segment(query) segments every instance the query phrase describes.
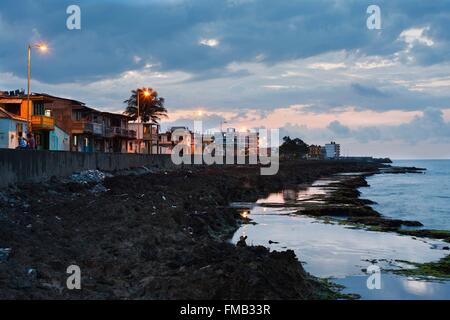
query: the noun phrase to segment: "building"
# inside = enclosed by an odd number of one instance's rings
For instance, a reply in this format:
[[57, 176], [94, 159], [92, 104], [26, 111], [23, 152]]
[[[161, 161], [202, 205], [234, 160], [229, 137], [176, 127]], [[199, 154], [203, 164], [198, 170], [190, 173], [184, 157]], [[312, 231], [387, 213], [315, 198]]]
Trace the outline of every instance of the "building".
[[336, 159], [340, 158], [340, 144], [336, 144], [336, 142], [332, 141], [331, 143], [327, 144], [325, 144], [325, 158], [330, 159]]
[[0, 93], [0, 106], [7, 112], [25, 121], [30, 120], [32, 131], [35, 137], [37, 148], [41, 150], [56, 150], [80, 152], [128, 152], [128, 142], [136, 139], [136, 132], [128, 128], [129, 117], [125, 115], [105, 112], [88, 107], [82, 102], [76, 100], [52, 96], [44, 93], [40, 94], [34, 93], [30, 96], [30, 113], [27, 107], [27, 97], [23, 92], [16, 91], [8, 93]]
[[20, 136], [26, 137], [27, 127], [27, 121], [24, 119], [16, 115], [5, 110], [4, 108], [0, 107], [0, 148], [14, 149], [18, 147], [19, 137]]
[[128, 153], [128, 146], [129, 142], [136, 139], [136, 131], [129, 129], [128, 124], [130, 120], [130, 117], [122, 114], [103, 112], [102, 115], [103, 122], [103, 126], [105, 131], [104, 136], [100, 139], [104, 141], [104, 152], [124, 153]]
[[308, 159], [312, 159], [316, 160], [323, 159], [325, 156], [324, 152], [325, 148], [321, 146], [317, 145], [310, 145], [309, 147], [308, 156], [307, 154]]
[[54, 130], [50, 131], [49, 142], [49, 150], [54, 151], [70, 151], [70, 135], [65, 131], [55, 125]]
[[164, 133], [158, 134], [158, 146], [157, 146], [159, 154], [171, 154], [173, 149], [176, 145], [180, 144], [184, 145], [183, 155], [190, 154], [194, 154], [195, 150], [194, 140], [195, 134], [186, 127], [179, 126], [177, 127], [172, 127]]
[[136, 136], [135, 140], [129, 141], [128, 146], [128, 152], [130, 153], [159, 154], [159, 132], [160, 128], [159, 124], [151, 123], [143, 123], [139, 121], [130, 121], [127, 128], [136, 132]]
[[244, 156], [257, 156], [259, 152], [259, 133], [248, 130], [244, 132], [239, 132], [234, 128], [227, 128], [226, 132], [222, 134], [223, 137], [222, 142], [220, 138], [221, 134], [219, 133], [215, 135], [217, 144], [223, 143], [224, 148], [223, 152], [224, 156], [227, 152], [233, 152], [234, 155], [243, 157]]

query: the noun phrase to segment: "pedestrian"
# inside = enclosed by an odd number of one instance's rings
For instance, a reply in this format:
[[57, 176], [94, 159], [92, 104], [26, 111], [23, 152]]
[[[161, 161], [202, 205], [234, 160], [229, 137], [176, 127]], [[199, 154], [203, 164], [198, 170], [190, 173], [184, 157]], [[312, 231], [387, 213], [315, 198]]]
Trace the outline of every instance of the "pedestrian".
[[28, 144], [26, 139], [23, 137], [23, 133], [21, 132], [19, 132], [18, 137], [18, 148], [21, 149], [25, 149], [27, 148], [27, 144]]
[[35, 139], [32, 133], [28, 133], [27, 135], [28, 141], [28, 148], [31, 150], [35, 150], [36, 148], [36, 144]]
[[245, 247], [247, 246], [246, 239], [247, 241], [247, 236], [240, 236], [240, 240], [238, 241], [236, 245], [239, 247]]

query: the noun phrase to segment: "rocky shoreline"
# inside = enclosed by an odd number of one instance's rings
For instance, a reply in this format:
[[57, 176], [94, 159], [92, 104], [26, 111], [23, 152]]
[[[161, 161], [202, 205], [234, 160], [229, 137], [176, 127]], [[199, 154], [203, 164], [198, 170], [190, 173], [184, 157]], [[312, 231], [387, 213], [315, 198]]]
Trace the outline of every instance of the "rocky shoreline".
[[[116, 175], [97, 182], [53, 179], [45, 183], [23, 185], [1, 191], [0, 212], [0, 247], [2, 251], [0, 263], [0, 299], [336, 299], [339, 295], [328, 284], [307, 274], [292, 251], [272, 252], [263, 247], [236, 247], [227, 241], [244, 220], [235, 209], [229, 208], [229, 203], [235, 201], [253, 201], [273, 191], [310, 183], [320, 178], [343, 172], [372, 172], [379, 169], [380, 164], [299, 161], [282, 163], [277, 176], [259, 176], [259, 168], [242, 166], [193, 168], [168, 172], [156, 170], [147, 174]], [[70, 290], [66, 289], [67, 269], [71, 265], [79, 265], [82, 273], [82, 290]]]
[[[394, 232], [403, 235], [418, 238], [426, 238], [435, 239], [450, 243], [450, 231], [446, 230], [425, 229], [420, 221], [394, 219], [389, 217], [385, 217], [371, 207], [374, 203], [367, 199], [360, 199], [359, 187], [370, 187], [367, 182], [366, 178], [372, 175], [382, 173], [394, 174], [411, 173], [423, 173], [426, 169], [421, 168], [395, 167], [384, 167], [373, 171], [355, 175], [348, 175], [344, 176], [337, 182], [329, 184], [334, 190], [329, 194], [321, 198], [321, 203], [316, 205], [300, 205], [302, 208], [295, 213], [300, 215], [304, 215], [326, 220], [328, 222], [333, 219], [335, 223], [346, 225], [351, 227], [380, 232]], [[450, 254], [436, 262], [422, 264], [408, 261], [397, 261], [408, 264], [415, 268], [410, 268], [392, 271], [398, 274], [421, 277], [432, 277], [445, 279], [450, 278]], [[450, 250], [450, 246], [444, 246], [441, 250]]]

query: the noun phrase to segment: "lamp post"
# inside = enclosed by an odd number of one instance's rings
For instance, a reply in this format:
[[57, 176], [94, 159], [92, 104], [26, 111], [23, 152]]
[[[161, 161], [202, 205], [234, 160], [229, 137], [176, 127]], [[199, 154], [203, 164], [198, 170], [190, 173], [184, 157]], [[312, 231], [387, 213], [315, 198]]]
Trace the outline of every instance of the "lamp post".
[[44, 44], [35, 44], [33, 45], [29, 44], [28, 47], [28, 52], [27, 58], [28, 64], [27, 91], [27, 112], [28, 132], [31, 133], [32, 131], [31, 111], [30, 100], [30, 92], [31, 72], [31, 50], [32, 48], [36, 48], [44, 52], [48, 50], [48, 47]]
[[[138, 88], [136, 93], [137, 99], [137, 114], [139, 132], [140, 130], [141, 132], [140, 127], [142, 125], [142, 141], [143, 139], [143, 133], [144, 135], [143, 128], [143, 122], [140, 113], [140, 93], [143, 92], [144, 97], [147, 98], [151, 95], [150, 91], [148, 89], [144, 89]], [[141, 153], [141, 141], [139, 138], [138, 140], [138, 144], [139, 144], [138, 148], [138, 152]], [[152, 141], [152, 134], [150, 131], [150, 135]]]

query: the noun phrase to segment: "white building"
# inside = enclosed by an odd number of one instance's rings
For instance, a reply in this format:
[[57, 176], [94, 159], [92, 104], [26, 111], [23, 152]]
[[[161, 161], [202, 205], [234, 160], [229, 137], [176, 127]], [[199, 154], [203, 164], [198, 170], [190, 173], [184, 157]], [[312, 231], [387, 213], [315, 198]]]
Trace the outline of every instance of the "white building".
[[159, 124], [148, 123], [144, 123], [139, 120], [137, 121], [132, 121], [128, 122], [128, 129], [136, 132], [136, 138], [128, 142], [128, 153], [156, 154], [159, 153], [158, 145]]
[[26, 120], [19, 117], [13, 114], [8, 112], [0, 107], [0, 148], [14, 149], [18, 147], [19, 137], [21, 134], [26, 139], [27, 125]]
[[325, 157], [328, 159], [336, 159], [340, 157], [340, 144], [336, 144], [336, 143], [332, 141], [331, 143], [327, 144], [325, 144]]

